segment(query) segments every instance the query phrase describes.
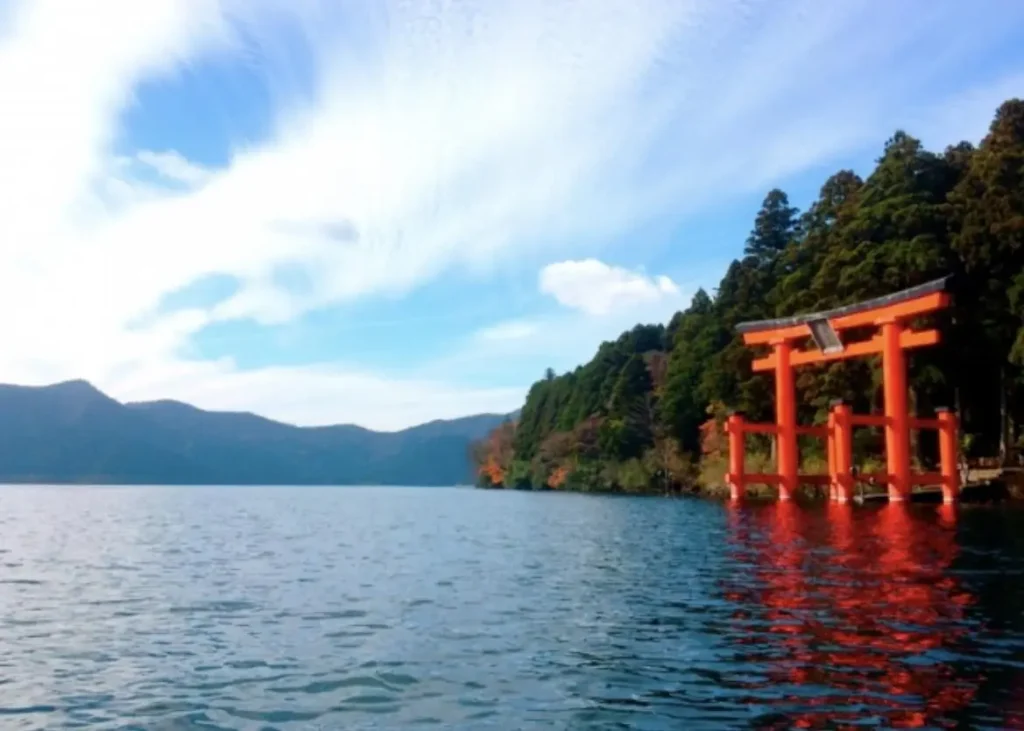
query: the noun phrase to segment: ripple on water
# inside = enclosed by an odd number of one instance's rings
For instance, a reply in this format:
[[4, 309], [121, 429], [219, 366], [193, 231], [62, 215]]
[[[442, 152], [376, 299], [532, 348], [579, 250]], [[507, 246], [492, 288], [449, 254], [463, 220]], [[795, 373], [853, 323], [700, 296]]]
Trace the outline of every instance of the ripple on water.
[[329, 611], [304, 615], [302, 619], [309, 621], [347, 619], [357, 619], [366, 617], [368, 613], [365, 611], [357, 609], [346, 609], [344, 610]]
[[420, 728], [781, 728], [843, 725], [1009, 728], [1024, 726], [1024, 597], [1023, 514], [963, 510], [952, 530], [929, 509], [827, 511], [780, 506], [734, 510], [699, 502], [460, 490], [160, 489], [50, 491], [44, 488], [5, 488], [4, 530], [0, 534], [0, 711], [2, 728], [195, 729]]
[[218, 600], [214, 601], [199, 602], [188, 605], [173, 606], [168, 609], [168, 613], [175, 614], [230, 613], [252, 611], [257, 609], [258, 605], [253, 602], [241, 600]]

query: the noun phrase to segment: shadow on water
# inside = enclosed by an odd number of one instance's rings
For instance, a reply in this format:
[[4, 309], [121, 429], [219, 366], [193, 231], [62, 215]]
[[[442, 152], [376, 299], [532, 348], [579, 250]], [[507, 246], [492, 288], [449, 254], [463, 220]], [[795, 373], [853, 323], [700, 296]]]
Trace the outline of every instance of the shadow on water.
[[[1020, 650], [1021, 617], [1020, 553], [1005, 562], [1017, 574], [1012, 587], [997, 573], [999, 558], [1006, 555], [1007, 538], [995, 538], [986, 550], [983, 536], [1003, 520], [991, 510], [964, 517], [956, 508], [921, 509], [893, 504], [870, 510], [835, 505], [815, 511], [789, 503], [749, 510], [731, 509], [728, 552], [736, 568], [722, 583], [726, 596], [736, 607], [732, 617], [745, 628], [734, 640], [743, 648], [739, 661], [762, 677], [749, 684], [745, 702], [759, 711], [750, 724], [762, 728], [829, 728], [869, 724], [895, 728], [956, 727], [1024, 728], [1024, 658]], [[1000, 629], [1012, 629], [1016, 638], [1000, 643]], [[1011, 522], [1020, 531], [1020, 515]]]

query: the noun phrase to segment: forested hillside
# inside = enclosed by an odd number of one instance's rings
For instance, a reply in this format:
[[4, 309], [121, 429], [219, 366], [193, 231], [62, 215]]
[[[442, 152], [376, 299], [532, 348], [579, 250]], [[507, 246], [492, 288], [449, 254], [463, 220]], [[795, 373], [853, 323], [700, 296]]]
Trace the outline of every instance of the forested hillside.
[[[808, 211], [797, 211], [782, 190], [770, 190], [757, 214], [741, 259], [732, 262], [715, 292], [697, 291], [688, 309], [675, 315], [667, 325], [641, 325], [600, 347], [592, 361], [565, 375], [548, 374], [531, 388], [518, 421], [503, 424], [473, 450], [481, 485], [575, 489], [676, 490], [696, 486], [704, 462], [721, 457], [721, 420], [729, 408], [742, 409], [753, 420], [773, 419], [773, 377], [751, 374], [752, 354], [735, 332], [736, 323], [836, 307], [950, 275], [955, 306], [936, 320], [944, 335], [941, 346], [914, 352], [910, 359], [911, 402], [919, 414], [930, 414], [936, 406], [951, 405], [960, 411], [966, 443], [974, 454], [1002, 454], [1015, 447], [1024, 411], [1024, 103], [1016, 98], [1001, 105], [986, 137], [977, 148], [965, 141], [934, 153], [902, 130], [888, 140], [873, 172], [865, 179], [845, 169], [827, 179]], [[843, 362], [798, 370], [797, 389], [803, 422], [822, 422], [831, 399], [846, 398], [858, 412], [879, 412], [881, 404], [878, 358]], [[879, 451], [878, 435], [864, 430], [854, 447], [862, 460]], [[935, 444], [923, 437], [915, 442], [919, 460], [930, 461]]]

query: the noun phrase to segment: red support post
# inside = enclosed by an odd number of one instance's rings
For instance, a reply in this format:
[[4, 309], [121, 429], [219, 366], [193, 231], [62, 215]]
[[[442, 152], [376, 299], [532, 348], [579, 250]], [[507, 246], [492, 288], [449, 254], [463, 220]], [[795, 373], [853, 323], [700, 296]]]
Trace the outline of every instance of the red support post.
[[837, 500], [839, 495], [835, 453], [835, 424], [834, 411], [830, 410], [827, 420], [826, 445], [827, 459], [827, 470], [829, 478], [829, 499], [833, 502]]
[[886, 421], [885, 432], [889, 498], [890, 502], [909, 500], [911, 491], [911, 471], [910, 438], [905, 354], [899, 341], [903, 330], [901, 323], [892, 320], [882, 323], [884, 399]]
[[837, 498], [838, 503], [848, 503], [852, 500], [854, 491], [853, 474], [852, 429], [852, 410], [849, 405], [841, 401], [837, 401], [833, 403], [834, 437], [834, 447], [836, 476]]
[[937, 409], [939, 429], [940, 472], [942, 481], [943, 504], [953, 504], [959, 499], [960, 487], [960, 476], [958, 470], [958, 420], [956, 415], [947, 408]]
[[736, 412], [729, 415], [726, 425], [726, 430], [728, 435], [729, 453], [729, 473], [726, 478], [730, 488], [730, 498], [734, 501], [741, 501], [745, 495], [745, 440], [744, 419], [741, 413]]
[[793, 368], [791, 363], [792, 343], [784, 340], [773, 343], [776, 369], [775, 387], [776, 391], [777, 454], [778, 473], [780, 477], [779, 488], [779, 500], [791, 500], [798, 486], [799, 459], [796, 426], [795, 386]]

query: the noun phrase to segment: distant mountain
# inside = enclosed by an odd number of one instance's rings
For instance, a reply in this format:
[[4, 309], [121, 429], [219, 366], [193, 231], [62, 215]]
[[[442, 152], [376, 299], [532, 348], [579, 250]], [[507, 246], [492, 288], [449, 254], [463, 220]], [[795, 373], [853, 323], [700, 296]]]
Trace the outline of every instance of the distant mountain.
[[396, 432], [377, 432], [352, 425], [297, 427], [247, 413], [205, 411], [175, 400], [120, 404], [85, 381], [71, 381], [43, 387], [0, 385], [0, 483], [203, 484], [287, 484], [294, 485], [369, 484], [443, 485], [464, 484], [472, 480], [468, 447], [511, 415], [485, 414], [432, 422]]

